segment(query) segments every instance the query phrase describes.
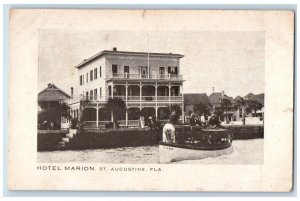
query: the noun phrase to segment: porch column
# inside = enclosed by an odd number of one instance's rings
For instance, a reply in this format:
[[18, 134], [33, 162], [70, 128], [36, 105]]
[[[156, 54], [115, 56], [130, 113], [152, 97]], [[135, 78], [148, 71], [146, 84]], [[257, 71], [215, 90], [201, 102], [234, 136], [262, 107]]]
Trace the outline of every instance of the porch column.
[[128, 83], [126, 81], [126, 87], [125, 85], [126, 89], [125, 87], [126, 91], [125, 93], [126, 93], [125, 97], [126, 103], [127, 106], [128, 96]]
[[98, 122], [98, 118], [99, 114], [98, 116], [99, 112], [98, 102], [97, 101], [96, 114], [96, 125], [97, 129], [99, 126]]
[[169, 87], [168, 85], [169, 89], [169, 102], [171, 102], [171, 86], [169, 81]]
[[128, 126], [128, 108], [126, 108], [126, 126]]
[[113, 111], [111, 111], [111, 122], [115, 121], [114, 120], [113, 115]]
[[182, 113], [183, 123], [185, 123], [185, 114], [184, 111], [185, 113], [184, 109], [185, 111], [184, 104], [184, 98], [183, 89], [183, 85], [181, 85], [181, 89], [182, 103]]
[[155, 90], [155, 99], [157, 103], [157, 92], [158, 86], [156, 81]]
[[155, 111], [156, 120], [158, 120], [158, 106], [156, 104]]
[[140, 109], [142, 105], [142, 86], [141, 81], [139, 87], [140, 85]]
[[155, 101], [156, 105], [155, 108], [155, 114], [157, 120], [158, 103], [157, 93], [158, 87], [157, 83], [156, 81], [155, 90]]
[[111, 87], [111, 91], [112, 89], [111, 94], [111, 98], [113, 98], [114, 92], [114, 85], [112, 81]]

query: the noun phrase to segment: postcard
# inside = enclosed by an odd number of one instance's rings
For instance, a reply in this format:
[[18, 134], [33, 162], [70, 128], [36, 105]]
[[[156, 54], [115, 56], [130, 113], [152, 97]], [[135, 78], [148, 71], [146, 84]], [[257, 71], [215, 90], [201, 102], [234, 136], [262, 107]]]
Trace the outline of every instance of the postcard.
[[293, 190], [293, 141], [294, 15], [293, 11], [259, 10], [159, 10], [11, 9], [9, 25], [9, 144], [8, 178], [10, 190], [67, 190], [110, 191], [160, 191], [287, 192]]

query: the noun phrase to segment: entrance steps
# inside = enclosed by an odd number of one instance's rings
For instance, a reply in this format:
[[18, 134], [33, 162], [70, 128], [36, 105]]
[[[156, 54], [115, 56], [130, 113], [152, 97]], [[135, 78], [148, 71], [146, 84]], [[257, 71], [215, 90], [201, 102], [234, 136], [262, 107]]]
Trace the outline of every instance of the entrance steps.
[[60, 142], [58, 142], [57, 148], [60, 149], [65, 149], [70, 142], [77, 133], [77, 130], [75, 129], [69, 129], [69, 132], [63, 137], [62, 138]]

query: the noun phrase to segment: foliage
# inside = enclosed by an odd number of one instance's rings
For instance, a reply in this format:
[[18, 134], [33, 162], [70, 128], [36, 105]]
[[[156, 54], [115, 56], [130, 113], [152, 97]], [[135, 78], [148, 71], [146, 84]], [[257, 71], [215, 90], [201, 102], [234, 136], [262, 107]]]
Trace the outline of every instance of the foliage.
[[256, 114], [256, 111], [262, 109], [263, 105], [259, 102], [256, 100], [248, 100], [247, 103], [247, 107], [249, 112], [251, 112], [253, 109]]
[[79, 104], [78, 119], [77, 126], [81, 133], [83, 130], [83, 121], [84, 123], [83, 114], [85, 108], [87, 108], [85, 107], [89, 105], [90, 101], [89, 102], [88, 98], [84, 99], [81, 99]]
[[195, 113], [199, 115], [200, 117], [203, 113], [203, 115], [207, 115], [209, 114], [209, 110], [208, 106], [207, 106], [202, 103], [199, 103], [194, 105], [194, 109]]
[[181, 107], [177, 104], [172, 105], [168, 106], [169, 114], [170, 112], [169, 118], [172, 123], [176, 124], [178, 121], [180, 117], [181, 114], [182, 116], [182, 111]]
[[73, 118], [72, 117], [71, 122], [70, 128], [72, 129], [76, 129], [78, 124], [78, 119], [77, 118]]
[[221, 101], [221, 105], [224, 109], [226, 111], [230, 106], [231, 108], [231, 101], [228, 99], [222, 99]]
[[64, 117], [70, 119], [71, 117], [70, 112], [70, 108], [68, 104], [64, 102], [63, 102], [59, 104], [59, 112], [61, 117]]
[[51, 123], [53, 123], [55, 129], [60, 129], [61, 117], [64, 117], [69, 119], [71, 118], [70, 111], [70, 107], [64, 102], [58, 103], [57, 101], [57, 104], [52, 104], [52, 107], [48, 108], [43, 108], [43, 111], [38, 112], [38, 121], [39, 129], [48, 129], [51, 127]]
[[126, 109], [126, 103], [120, 98], [109, 98], [105, 106], [108, 109], [112, 112], [113, 116], [113, 118], [115, 122], [119, 120], [122, 114], [124, 114], [124, 112]]
[[[231, 101], [228, 99], [222, 99], [221, 101], [221, 105], [225, 113], [226, 115], [228, 110], [231, 106]], [[227, 124], [229, 121], [227, 114], [225, 117], [226, 119]]]
[[244, 123], [245, 125], [245, 120], [246, 112], [247, 114], [252, 112], [253, 109], [256, 114], [256, 111], [262, 109], [263, 105], [259, 102], [256, 100], [251, 100], [251, 99], [249, 100], [241, 99], [237, 101], [236, 104], [237, 107], [242, 110], [243, 125]]

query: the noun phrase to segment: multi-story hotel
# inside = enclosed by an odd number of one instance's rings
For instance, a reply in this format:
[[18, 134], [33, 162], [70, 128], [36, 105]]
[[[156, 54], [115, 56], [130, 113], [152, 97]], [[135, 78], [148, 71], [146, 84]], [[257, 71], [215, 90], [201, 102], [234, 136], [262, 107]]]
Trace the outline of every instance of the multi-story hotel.
[[123, 51], [119, 51], [114, 47], [112, 51], [104, 50], [89, 58], [77, 65], [79, 86], [77, 93], [79, 97], [73, 99], [71, 105], [72, 115], [78, 118], [79, 100], [83, 98], [87, 98], [91, 101], [84, 111], [85, 120], [84, 124], [97, 127], [102, 126], [108, 122], [113, 121], [113, 117], [109, 111], [105, 108], [105, 104], [108, 99], [116, 97], [123, 99], [127, 108], [119, 121], [120, 125], [129, 126], [138, 126], [141, 118], [147, 119], [150, 116], [154, 116], [161, 121], [165, 121], [168, 117], [167, 106], [173, 104], [177, 104], [183, 109], [182, 85], [184, 81], [180, 73], [180, 59], [184, 57], [182, 54], [164, 53], [132, 52]]

